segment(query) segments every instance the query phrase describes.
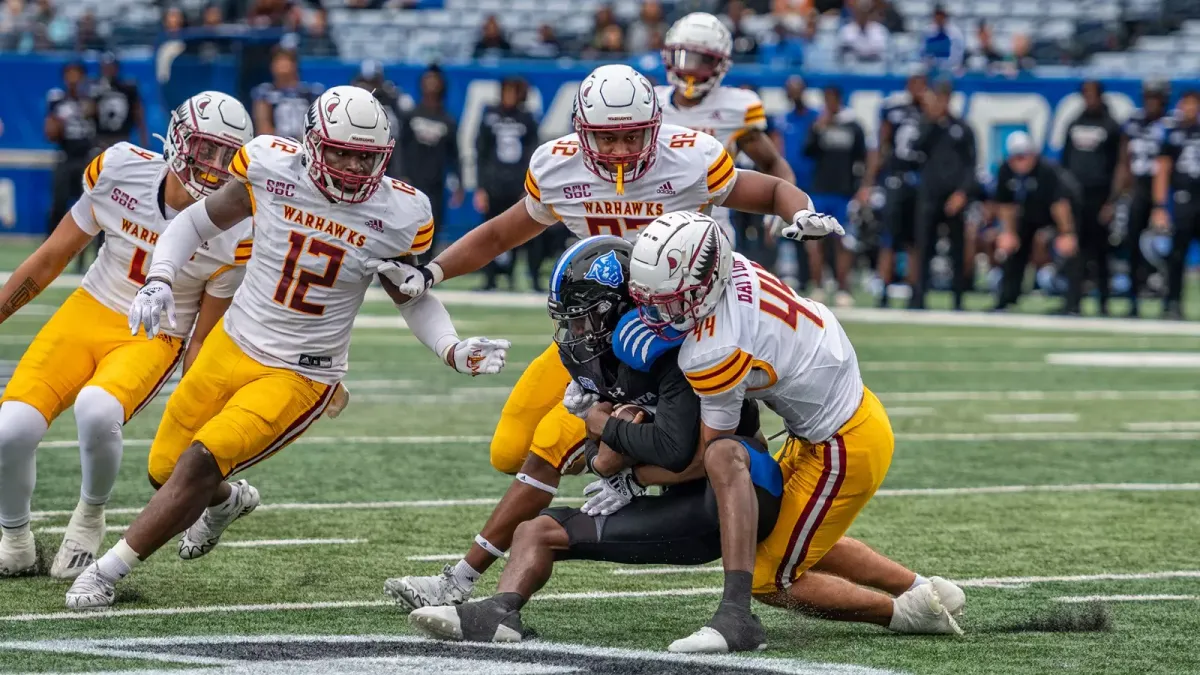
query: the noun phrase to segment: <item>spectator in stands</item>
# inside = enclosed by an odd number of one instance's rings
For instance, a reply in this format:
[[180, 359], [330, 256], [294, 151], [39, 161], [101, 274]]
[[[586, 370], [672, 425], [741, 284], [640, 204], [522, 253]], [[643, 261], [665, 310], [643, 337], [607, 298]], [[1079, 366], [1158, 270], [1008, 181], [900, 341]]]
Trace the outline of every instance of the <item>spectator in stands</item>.
[[69, 48], [72, 44], [74, 26], [67, 17], [59, 13], [51, 0], [38, 0], [33, 13], [33, 27], [35, 43], [35, 49], [42, 51], [60, 50]]
[[160, 39], [163, 41], [180, 39], [182, 32], [186, 27], [186, 17], [182, 9], [178, 7], [170, 7], [163, 13], [162, 26], [162, 35]]
[[583, 54], [585, 58], [594, 59], [620, 59], [626, 55], [623, 32], [621, 26], [617, 24], [609, 24], [602, 29], [597, 37], [597, 46], [586, 49]]
[[308, 21], [303, 25], [303, 32], [300, 43], [300, 48], [305, 56], [326, 57], [336, 57], [338, 53], [337, 45], [330, 35], [328, 28], [328, 11], [321, 6], [309, 13]]
[[[474, 208], [487, 219], [495, 218], [523, 198], [525, 174], [539, 141], [537, 121], [523, 105], [524, 82], [518, 78], [508, 78], [502, 83], [500, 104], [484, 107], [476, 142], [477, 186], [474, 196]], [[543, 292], [541, 269], [545, 258], [546, 233], [542, 232], [518, 249], [525, 251], [532, 288], [537, 292]], [[507, 275], [510, 291], [514, 286], [513, 274], [516, 252], [505, 252], [485, 268], [486, 282], [483, 290], [495, 289], [497, 276]]]
[[899, 33], [905, 31], [905, 25], [904, 18], [895, 7], [894, 3], [890, 0], [874, 0], [872, 9], [875, 20], [882, 24], [890, 33]]
[[792, 66], [799, 66], [803, 64], [805, 50], [812, 37], [803, 37], [790, 31], [786, 21], [780, 20], [775, 25], [771, 34], [759, 44], [759, 62], [763, 64], [782, 68]]
[[1107, 316], [1110, 285], [1109, 254], [1109, 222], [1100, 216], [1109, 201], [1120, 154], [1120, 126], [1113, 117], [1102, 97], [1103, 87], [1097, 80], [1087, 80], [1081, 86], [1080, 92], [1086, 107], [1068, 126], [1061, 156], [1062, 167], [1073, 175], [1082, 188], [1082, 197], [1078, 217], [1077, 232], [1080, 254], [1071, 271], [1065, 309], [1068, 313], [1079, 314], [1082, 287], [1091, 265], [1095, 266], [1100, 313]]
[[1003, 66], [1003, 71], [1010, 77], [1020, 77], [1029, 75], [1036, 66], [1036, 61], [1032, 55], [1032, 41], [1028, 35], [1019, 33], [1012, 36], [1012, 51]]
[[965, 210], [970, 197], [977, 189], [976, 160], [977, 152], [975, 135], [970, 124], [949, 112], [953, 86], [949, 80], [942, 80], [926, 95], [925, 117], [912, 148], [925, 157], [919, 182], [915, 223], [916, 247], [922, 260], [913, 262], [920, 265], [910, 277], [917, 283], [909, 304], [909, 309], [924, 309], [926, 292], [929, 285], [931, 263], [935, 255], [940, 224], [947, 225], [950, 242], [950, 260], [953, 270], [954, 310], [961, 310], [966, 284], [964, 251], [965, 243]]
[[30, 16], [26, 13], [25, 0], [6, 0], [3, 9], [0, 13], [0, 49], [7, 51], [29, 51], [33, 46], [31, 30], [32, 26]]
[[109, 51], [101, 56], [101, 77], [92, 86], [92, 95], [96, 102], [97, 114], [97, 141], [99, 149], [104, 149], [118, 142], [130, 140], [132, 132], [136, 129], [138, 133], [138, 141], [142, 147], [149, 147], [150, 140], [144, 117], [144, 108], [136, 82], [120, 78], [120, 65], [115, 55]]
[[202, 25], [206, 28], [216, 28], [225, 24], [224, 15], [221, 5], [217, 3], [212, 3], [206, 7], [202, 14]]
[[544, 58], [551, 59], [558, 58], [562, 53], [562, 46], [554, 30], [553, 26], [548, 23], [544, 23], [539, 26], [537, 38], [536, 42], [530, 46], [526, 55], [532, 58]]
[[958, 27], [950, 23], [946, 9], [939, 5], [934, 7], [932, 24], [926, 29], [921, 54], [922, 59], [931, 67], [958, 71], [963, 65], [965, 50], [965, 39]]
[[75, 51], [103, 51], [107, 49], [107, 42], [99, 33], [95, 15], [90, 10], [84, 12], [77, 21], [75, 32]]
[[730, 30], [732, 35], [732, 59], [737, 62], [747, 62], [755, 60], [758, 50], [758, 44], [757, 37], [744, 29], [744, 19], [753, 13], [748, 10], [743, 0], [729, 0], [726, 6], [725, 14], [719, 17], [727, 26]]
[[997, 51], [993, 45], [991, 26], [986, 20], [980, 20], [977, 29], [977, 38], [978, 44], [972, 52], [969, 61], [970, 67], [974, 70], [980, 70], [993, 73], [998, 65], [1004, 60], [1004, 56]]
[[246, 21], [253, 26], [261, 28], [268, 27], [282, 27], [291, 10], [290, 0], [253, 0], [246, 16]]
[[[847, 223], [847, 206], [858, 188], [866, 162], [868, 149], [865, 134], [853, 111], [842, 107], [842, 94], [837, 86], [825, 86], [824, 91], [824, 109], [813, 124], [805, 144], [804, 153], [814, 164], [810, 195], [813, 203], [813, 210], [834, 216], [840, 222]], [[831, 249], [835, 251], [834, 267], [838, 290], [836, 297], [836, 306], [845, 307], [853, 304], [849, 283], [854, 256], [853, 252], [841, 244], [841, 237], [831, 236], [823, 240], [806, 242], [814, 294], [822, 294], [826, 250]]]
[[585, 46], [584, 51], [594, 53], [603, 49], [606, 41], [612, 38], [605, 38], [605, 33], [609, 28], [614, 26], [621, 29], [622, 37], [624, 29], [622, 25], [617, 19], [611, 5], [601, 5], [595, 10], [591, 38]]
[[52, 205], [46, 230], [48, 236], [82, 193], [83, 172], [95, 153], [96, 125], [96, 104], [91, 97], [83, 63], [71, 62], [62, 69], [63, 87], [49, 90], [47, 97], [47, 111], [44, 123], [44, 133], [47, 140], [57, 146], [60, 152], [53, 174]]
[[1003, 311], [1018, 301], [1037, 233], [1045, 227], [1055, 226], [1059, 235], [1053, 243], [1059, 255], [1070, 259], [1075, 256], [1077, 245], [1072, 204], [1074, 193], [1069, 174], [1053, 163], [1041, 157], [1028, 133], [1019, 131], [1008, 135], [1005, 146], [1007, 158], [999, 170], [993, 199], [997, 216], [1002, 228], [996, 244], [998, 252], [1004, 255], [1003, 278], [995, 310]]
[[446, 82], [441, 69], [434, 64], [424, 72], [420, 80], [421, 94], [419, 104], [402, 119], [399, 147], [403, 157], [404, 180], [424, 192], [430, 199], [435, 223], [442, 223], [446, 204], [445, 194], [447, 183], [452, 183], [454, 193], [449, 205], [456, 209], [462, 202], [464, 195], [462, 185], [456, 121], [445, 109]]
[[657, 0], [646, 0], [642, 5], [638, 19], [629, 26], [626, 43], [630, 53], [638, 54], [651, 49], [651, 37], [654, 32], [665, 33], [669, 26], [665, 20], [662, 4]]
[[257, 134], [271, 134], [303, 141], [304, 120], [312, 103], [325, 90], [321, 84], [301, 81], [298, 68], [298, 58], [294, 51], [277, 47], [271, 59], [272, 82], [260, 84], [252, 90], [254, 129]]
[[509, 56], [512, 52], [512, 48], [505, 36], [496, 16], [489, 15], [481, 28], [480, 36], [474, 47], [473, 54], [474, 58], [501, 58]]
[[[385, 78], [383, 63], [375, 60], [366, 60], [361, 64], [359, 73], [351, 84], [372, 92], [374, 96], [384, 109], [389, 118], [393, 140], [398, 144], [402, 120], [406, 113], [414, 108], [413, 98], [405, 93], [392, 81]], [[391, 176], [402, 176], [401, 152], [394, 151], [390, 160], [387, 174]]]
[[838, 54], [844, 61], [863, 63], [882, 62], [887, 55], [889, 40], [889, 32], [880, 23], [871, 19], [869, 9], [860, 2], [852, 10], [853, 20], [843, 25], [838, 34]]

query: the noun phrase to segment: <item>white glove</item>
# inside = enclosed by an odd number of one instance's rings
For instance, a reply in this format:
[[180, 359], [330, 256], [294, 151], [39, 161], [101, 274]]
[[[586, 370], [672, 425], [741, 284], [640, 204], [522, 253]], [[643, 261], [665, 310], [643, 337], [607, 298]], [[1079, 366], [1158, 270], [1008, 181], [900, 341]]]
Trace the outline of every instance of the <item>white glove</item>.
[[446, 357], [446, 363], [459, 372], [472, 375], [491, 374], [496, 374], [500, 372], [506, 363], [506, 353], [512, 344], [506, 340], [493, 340], [483, 337], [472, 337], [460, 341], [448, 350]]
[[582, 419], [586, 419], [589, 410], [599, 399], [599, 394], [584, 390], [576, 381], [572, 380], [567, 387], [563, 400], [564, 407], [573, 415]]
[[140, 326], [144, 327], [147, 338], [152, 339], [160, 332], [161, 315], [165, 312], [167, 316], [167, 325], [174, 330], [177, 324], [174, 298], [171, 286], [165, 282], [157, 279], [152, 279], [142, 287], [136, 294], [128, 314], [128, 324], [132, 335], [136, 335]]
[[630, 503], [634, 498], [644, 495], [647, 490], [637, 482], [632, 469], [627, 468], [608, 478], [602, 478], [592, 482], [584, 489], [584, 496], [589, 498], [580, 510], [585, 514], [590, 516], [605, 515], [611, 515]]
[[433, 284], [433, 275], [425, 266], [415, 267], [402, 262], [389, 260], [372, 260], [368, 262], [375, 273], [385, 277], [396, 286], [399, 292], [413, 299], [420, 298]]
[[805, 209], [797, 212], [793, 217], [792, 223], [783, 228], [778, 234], [787, 239], [802, 241], [822, 238], [830, 234], [843, 235], [845, 230], [834, 217]]
[[325, 410], [325, 415], [330, 418], [336, 418], [342, 413], [349, 403], [350, 399], [350, 393], [347, 387], [342, 383], [338, 383], [331, 399]]

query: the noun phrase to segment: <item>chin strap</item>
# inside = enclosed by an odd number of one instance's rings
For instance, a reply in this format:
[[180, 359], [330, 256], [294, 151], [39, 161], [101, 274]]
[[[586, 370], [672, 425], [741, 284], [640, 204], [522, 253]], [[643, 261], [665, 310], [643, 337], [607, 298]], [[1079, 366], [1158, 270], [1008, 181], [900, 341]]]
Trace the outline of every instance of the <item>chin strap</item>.
[[617, 164], [616, 189], [616, 195], [624, 195], [624, 163], [622, 162]]

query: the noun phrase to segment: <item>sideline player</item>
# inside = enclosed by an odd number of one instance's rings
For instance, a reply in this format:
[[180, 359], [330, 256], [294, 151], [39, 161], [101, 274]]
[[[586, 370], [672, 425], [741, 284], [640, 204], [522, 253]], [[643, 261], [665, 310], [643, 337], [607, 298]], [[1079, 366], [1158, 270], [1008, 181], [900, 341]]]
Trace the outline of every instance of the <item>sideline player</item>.
[[[728, 28], [714, 15], [695, 11], [679, 19], [666, 33], [662, 56], [669, 85], [656, 87], [664, 122], [704, 132], [714, 137], [734, 156], [739, 152], [745, 153], [762, 172], [792, 183], [796, 182], [795, 174], [766, 133], [767, 121], [762, 101], [754, 91], [735, 87], [721, 86], [721, 82], [731, 66], [732, 36]], [[730, 241], [737, 242], [729, 208], [716, 207], [711, 214], [722, 226]]]
[[122, 455], [122, 427], [152, 399], [182, 359], [186, 371], [196, 357], [199, 347], [229, 305], [251, 251], [251, 221], [237, 222], [226, 232], [210, 237], [192, 260], [181, 268], [176, 283], [176, 323], [152, 341], [130, 335], [126, 311], [145, 278], [149, 258], [172, 217], [228, 181], [227, 164], [239, 147], [253, 137], [249, 114], [236, 99], [218, 92], [204, 92], [189, 99], [172, 112], [162, 155], [123, 141], [93, 159], [83, 176], [83, 195], [44, 244], [21, 265], [0, 292], [1, 323], [55, 280], [71, 259], [103, 230], [105, 243], [80, 284], [37, 335], [17, 367], [0, 401], [0, 577], [31, 573], [35, 566], [34, 536], [28, 531], [35, 476], [35, 452], [50, 423], [74, 404], [83, 477], [80, 499], [49, 572], [53, 578], [74, 579], [93, 561], [105, 533], [104, 507], [114, 486]]
[[[524, 243], [555, 222], [563, 222], [577, 238], [610, 233], [630, 240], [656, 217], [674, 210], [703, 210], [715, 204], [750, 212], [776, 214], [795, 228], [811, 234], [843, 233], [837, 221], [813, 212], [810, 198], [789, 182], [753, 171], [736, 169], [729, 153], [711, 135], [662, 123], [659, 102], [648, 80], [627, 65], [607, 65], [596, 69], [581, 84], [575, 104], [574, 133], [542, 145], [534, 154], [526, 178], [527, 198], [462, 237], [427, 266], [416, 268], [405, 266], [391, 275], [403, 294], [414, 297], [441, 281], [479, 270], [498, 255]], [[557, 346], [552, 344], [529, 365], [508, 397], [492, 440], [489, 457], [494, 468], [517, 477], [510, 490], [548, 492], [540, 486], [558, 478], [546, 472], [532, 473], [526, 463], [531, 455], [544, 459], [551, 467], [566, 468], [583, 441], [583, 423], [561, 406], [570, 378], [560, 359]], [[466, 557], [440, 577], [424, 577], [424, 581], [448, 591], [451, 573], [461, 586], [471, 585], [512, 543], [508, 537], [492, 540], [480, 535]]]
[[[344, 85], [330, 89], [315, 102], [308, 115], [303, 146], [279, 137], [261, 135], [238, 150], [228, 169], [238, 179], [180, 214], [161, 237], [144, 284], [129, 311], [131, 323], [144, 325], [149, 336], [157, 334], [162, 313], [174, 324], [173, 295], [179, 269], [203, 242], [253, 214], [256, 252], [247, 265], [246, 278], [227, 314], [169, 400], [149, 456], [149, 475], [158, 491], [118, 544], [81, 574], [67, 593], [67, 607], [77, 609], [111, 606], [117, 581], [181, 530], [180, 558], [194, 559], [211, 551], [228, 525], [258, 507], [259, 493], [244, 480], [226, 482], [229, 476], [265, 460], [302, 434], [326, 409], [346, 371], [352, 324], [376, 271], [389, 259], [423, 252], [431, 243], [433, 226], [428, 198], [413, 188], [383, 175], [393, 146], [388, 117], [369, 91]], [[442, 304], [429, 294], [411, 302], [385, 283], [417, 338], [457, 371], [474, 374], [499, 372], [509, 343], [473, 337], [460, 342]]]
[[778, 279], [732, 250], [715, 221], [702, 214], [679, 212], [660, 217], [639, 235], [631, 261], [630, 292], [650, 330], [684, 332], [678, 363], [701, 400], [702, 440], [708, 454], [731, 456], [738, 464], [747, 465], [756, 442], [734, 435], [745, 398], [759, 399], [783, 419], [789, 437], [776, 457], [783, 471], [784, 497], [776, 527], [758, 547], [750, 533], [757, 509], [749, 478], [713, 484], [723, 527], [724, 596], [714, 617], [695, 634], [670, 645], [676, 652], [720, 652], [762, 649], [766, 634], [750, 610], [751, 596], [777, 607], [802, 607], [830, 618], [873, 622], [902, 632], [961, 633], [951, 613], [961, 610], [964, 597], [960, 588], [936, 577], [895, 598], [858, 586], [847, 579], [810, 570], [840, 539], [883, 481], [892, 458], [895, 439], [884, 407], [862, 381], [854, 348], [836, 318], [823, 304], [800, 297]]

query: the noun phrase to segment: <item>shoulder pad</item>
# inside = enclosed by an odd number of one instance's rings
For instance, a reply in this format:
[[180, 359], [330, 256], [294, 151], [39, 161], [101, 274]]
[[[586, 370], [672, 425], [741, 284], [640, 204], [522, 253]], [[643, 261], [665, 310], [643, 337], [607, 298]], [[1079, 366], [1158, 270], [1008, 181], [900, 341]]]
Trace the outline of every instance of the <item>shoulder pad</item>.
[[[678, 346], [679, 342], [661, 337], [649, 329], [641, 320], [637, 309], [633, 309], [621, 317], [613, 333], [612, 342], [614, 353], [621, 362], [638, 371], [649, 372], [657, 358]], [[673, 336], [679, 333], [668, 327], [668, 334]]]

